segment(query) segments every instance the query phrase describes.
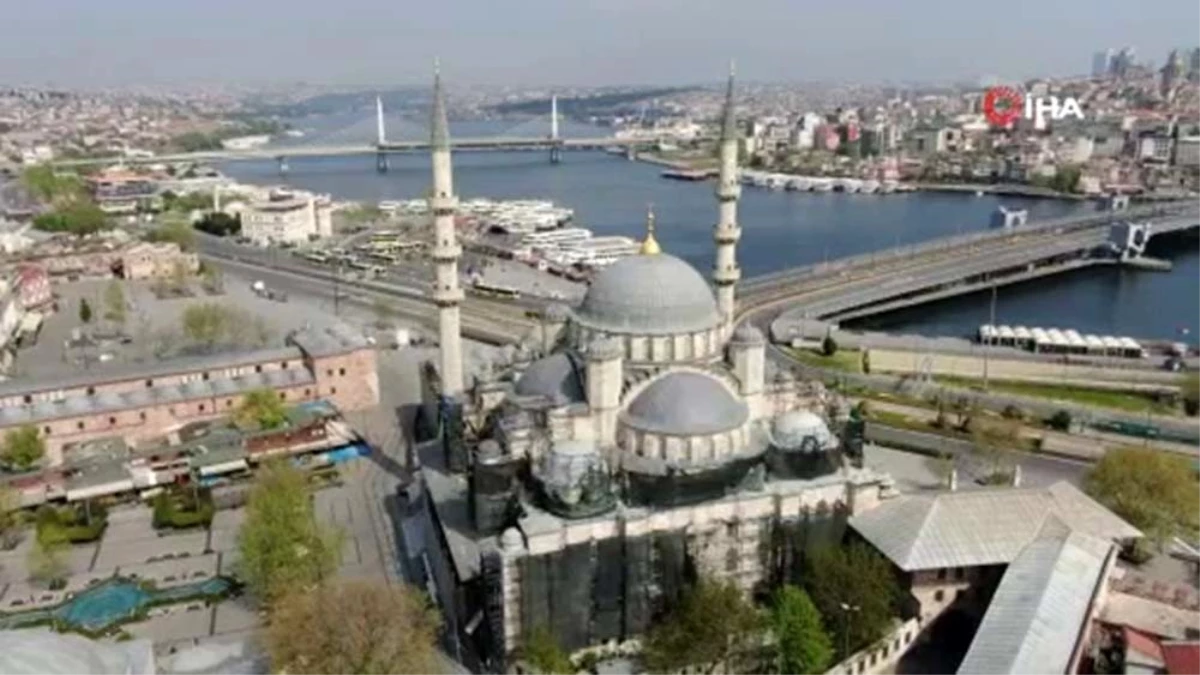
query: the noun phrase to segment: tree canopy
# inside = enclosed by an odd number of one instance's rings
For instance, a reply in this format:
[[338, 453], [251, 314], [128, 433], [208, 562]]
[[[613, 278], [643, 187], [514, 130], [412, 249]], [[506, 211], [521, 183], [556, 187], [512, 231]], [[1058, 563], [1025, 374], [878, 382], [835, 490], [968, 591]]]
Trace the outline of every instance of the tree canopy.
[[739, 666], [748, 655], [752, 654], [762, 635], [763, 621], [759, 612], [735, 585], [704, 580], [685, 592], [678, 606], [673, 609], [665, 619], [654, 626], [647, 636], [645, 644], [645, 660], [649, 672], [672, 672], [695, 666], [715, 668], [723, 664], [728, 672], [747, 672], [748, 668]]
[[42, 231], [68, 233], [82, 236], [95, 233], [110, 227], [106, 214], [96, 205], [88, 201], [79, 200], [64, 204], [51, 211], [42, 214], [35, 217], [33, 223], [34, 227]]
[[1160, 545], [1173, 536], [1194, 533], [1198, 526], [1197, 503], [1200, 499], [1200, 488], [1191, 459], [1181, 455], [1148, 448], [1126, 447], [1109, 450], [1091, 470], [1086, 478], [1085, 490], [1090, 495], [1144, 533], [1153, 542]]
[[124, 290], [119, 280], [113, 279], [106, 287], [105, 292], [103, 297], [105, 309], [104, 318], [117, 324], [124, 325], [127, 317], [127, 313], [126, 300]]
[[437, 632], [440, 624], [438, 616], [417, 590], [406, 586], [389, 586], [377, 581], [355, 580], [323, 583], [312, 589], [287, 594], [272, 608], [264, 640], [275, 672], [298, 673], [344, 673], [381, 674], [435, 673], [439, 671], [436, 647]]
[[285, 462], [279, 461], [267, 464], [259, 470], [249, 496], [245, 519], [238, 535], [239, 560], [238, 573], [253, 593], [269, 607], [288, 593], [310, 590], [334, 571], [340, 560], [340, 534], [317, 523], [312, 506], [307, 477], [301, 470]]
[[77, 175], [71, 174], [58, 174], [51, 165], [36, 165], [24, 170], [21, 177], [21, 182], [31, 195], [40, 202], [48, 204], [63, 204], [80, 199], [84, 196], [84, 185]]
[[246, 393], [234, 414], [234, 421], [243, 428], [274, 429], [283, 425], [287, 419], [286, 410], [278, 395], [274, 390], [267, 388], [261, 388]]
[[34, 545], [29, 551], [27, 565], [31, 580], [37, 581], [48, 585], [52, 585], [64, 578], [70, 570], [64, 558], [64, 554], [69, 545], [68, 537], [64, 529], [60, 526], [55, 525], [39, 529]]
[[6, 432], [0, 456], [5, 463], [19, 470], [25, 470], [30, 468], [38, 462], [45, 454], [45, 443], [36, 427], [32, 425], [25, 425]]
[[[806, 558], [804, 586], [820, 613], [837, 634], [844, 635], [851, 653], [881, 637], [891, 625], [901, 593], [890, 563], [866, 544], [855, 542], [845, 546], [829, 546], [812, 551]], [[843, 606], [854, 608], [848, 612]]]
[[823, 625], [822, 616], [806, 592], [796, 586], [785, 585], [776, 592], [771, 610], [770, 621], [776, 640], [775, 644], [778, 672], [795, 674], [824, 673], [830, 666], [834, 653], [830, 637]]
[[160, 225], [146, 234], [145, 239], [152, 242], [164, 242], [175, 243], [184, 251], [195, 250], [195, 234], [191, 224], [183, 218], [164, 218]]

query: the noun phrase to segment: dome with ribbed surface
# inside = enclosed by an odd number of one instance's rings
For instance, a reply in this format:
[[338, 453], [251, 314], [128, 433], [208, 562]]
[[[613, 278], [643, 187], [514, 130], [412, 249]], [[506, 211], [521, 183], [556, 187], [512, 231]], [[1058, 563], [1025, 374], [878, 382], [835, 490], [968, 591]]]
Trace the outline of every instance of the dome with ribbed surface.
[[594, 279], [582, 303], [574, 312], [574, 318], [579, 323], [590, 328], [624, 334], [669, 335], [702, 331], [714, 328], [720, 320], [714, 296], [706, 280], [685, 261], [667, 254], [629, 256], [607, 267]]
[[691, 436], [715, 434], [740, 427], [748, 418], [749, 412], [745, 403], [739, 400], [721, 383], [703, 374], [694, 372], [675, 372], [663, 376], [637, 395], [624, 413], [624, 422], [632, 427], [653, 433]]

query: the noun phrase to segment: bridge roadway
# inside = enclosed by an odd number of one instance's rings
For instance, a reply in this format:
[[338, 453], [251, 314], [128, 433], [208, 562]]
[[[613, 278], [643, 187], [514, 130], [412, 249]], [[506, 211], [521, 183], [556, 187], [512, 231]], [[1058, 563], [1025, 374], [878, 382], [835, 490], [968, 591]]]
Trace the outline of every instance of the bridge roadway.
[[[265, 147], [241, 150], [218, 150], [168, 154], [143, 157], [110, 157], [74, 159], [57, 161], [55, 165], [64, 167], [98, 165], [120, 163], [129, 165], [142, 164], [193, 162], [202, 163], [330, 156], [397, 154], [428, 151], [431, 143], [423, 141], [392, 141], [381, 143], [362, 144]], [[561, 150], [595, 150], [610, 147], [641, 147], [655, 145], [659, 139], [602, 137], [588, 138], [571, 138], [484, 137], [452, 139], [451, 146], [456, 151], [513, 151], [557, 148]]]
[[[953, 255], [927, 256], [911, 265], [893, 270], [884, 277], [874, 276], [808, 295], [790, 295], [790, 303], [803, 303], [802, 307], [783, 314], [779, 321], [784, 322], [789, 317], [843, 321], [911, 306], [939, 299], [986, 289], [993, 285], [1006, 285], [1094, 265], [1115, 263], [1111, 255], [1094, 253], [1103, 250], [1108, 238], [1107, 229], [1089, 228], [1048, 235], [1044, 233], [1000, 239]], [[1160, 233], [1200, 225], [1200, 215], [1170, 217], [1151, 221]]]

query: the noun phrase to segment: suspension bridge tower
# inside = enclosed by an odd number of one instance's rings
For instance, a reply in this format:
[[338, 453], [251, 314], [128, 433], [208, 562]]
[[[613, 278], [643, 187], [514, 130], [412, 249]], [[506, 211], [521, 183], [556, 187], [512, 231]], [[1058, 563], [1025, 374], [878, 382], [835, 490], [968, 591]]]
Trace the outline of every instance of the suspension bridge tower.
[[557, 164], [561, 161], [563, 148], [561, 140], [559, 136], [559, 119], [556, 95], [551, 95], [551, 122], [550, 139], [551, 143], [550, 148], [550, 163]]
[[384, 112], [381, 96], [377, 96], [376, 101], [377, 147], [376, 164], [376, 168], [379, 173], [386, 173], [389, 169], [389, 163], [388, 156], [385, 149], [386, 143], [386, 134]]

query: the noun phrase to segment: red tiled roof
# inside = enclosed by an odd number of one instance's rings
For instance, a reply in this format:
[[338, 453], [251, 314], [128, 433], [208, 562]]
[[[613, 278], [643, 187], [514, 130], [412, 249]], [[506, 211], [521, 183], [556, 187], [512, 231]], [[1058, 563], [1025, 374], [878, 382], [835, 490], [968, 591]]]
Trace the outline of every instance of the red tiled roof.
[[1157, 663], [1164, 663], [1163, 649], [1157, 637], [1149, 633], [1137, 630], [1125, 625], [1122, 629], [1127, 652], [1135, 652]]
[[1171, 675], [1194, 675], [1200, 673], [1200, 642], [1194, 641], [1190, 642], [1164, 642], [1161, 647], [1167, 672]]

